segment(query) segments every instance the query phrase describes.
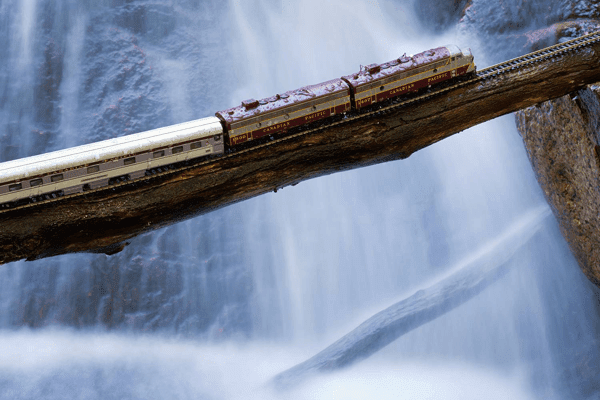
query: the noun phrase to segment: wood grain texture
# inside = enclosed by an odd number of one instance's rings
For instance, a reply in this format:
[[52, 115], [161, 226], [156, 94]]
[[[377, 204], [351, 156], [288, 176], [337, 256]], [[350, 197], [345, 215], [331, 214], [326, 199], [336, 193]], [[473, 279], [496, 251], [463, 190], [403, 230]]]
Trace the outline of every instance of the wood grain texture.
[[568, 93], [600, 80], [600, 44], [576, 52], [543, 61], [489, 80], [472, 82], [444, 94], [390, 113], [365, 120], [356, 121], [246, 153], [234, 158], [224, 159], [145, 183], [96, 193], [0, 214], [0, 264], [25, 258], [30, 260], [73, 252], [117, 252], [134, 236], [296, 183], [319, 176], [408, 157], [415, 152], [465, 129], [494, 118]]

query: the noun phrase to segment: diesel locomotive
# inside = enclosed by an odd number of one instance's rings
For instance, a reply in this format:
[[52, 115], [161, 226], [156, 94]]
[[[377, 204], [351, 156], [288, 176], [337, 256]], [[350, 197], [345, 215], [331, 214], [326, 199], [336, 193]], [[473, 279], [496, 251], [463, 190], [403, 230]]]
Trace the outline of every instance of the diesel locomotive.
[[175, 168], [183, 163], [193, 163], [258, 143], [263, 137], [274, 138], [305, 127], [341, 118], [350, 113], [360, 113], [377, 107], [386, 102], [459, 77], [467, 77], [475, 72], [476, 67], [470, 50], [462, 51], [455, 45], [447, 45], [412, 55], [404, 55], [389, 62], [361, 67], [359, 72], [317, 84], [282, 93], [260, 100], [251, 99], [243, 101], [239, 106], [217, 112], [215, 116], [85, 145], [10, 161], [0, 164], [0, 210], [97, 189], [128, 181], [134, 181]]

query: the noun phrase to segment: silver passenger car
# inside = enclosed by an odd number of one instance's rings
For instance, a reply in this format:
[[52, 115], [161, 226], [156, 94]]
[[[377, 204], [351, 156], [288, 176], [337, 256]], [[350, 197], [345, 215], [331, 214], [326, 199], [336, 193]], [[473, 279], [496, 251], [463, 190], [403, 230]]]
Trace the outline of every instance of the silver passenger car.
[[220, 122], [215, 116], [201, 119], [108, 140], [10, 161], [0, 164], [0, 209], [13, 207], [17, 203], [38, 201], [95, 189], [122, 181], [135, 180], [172, 164], [205, 156], [222, 154], [224, 150], [223, 130]]

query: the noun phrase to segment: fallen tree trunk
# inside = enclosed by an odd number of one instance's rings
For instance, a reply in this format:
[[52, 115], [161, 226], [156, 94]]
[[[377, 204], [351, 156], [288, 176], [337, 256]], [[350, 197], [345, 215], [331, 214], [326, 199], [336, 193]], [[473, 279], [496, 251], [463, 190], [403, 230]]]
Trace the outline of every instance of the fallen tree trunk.
[[0, 264], [24, 258], [30, 260], [72, 252], [104, 252], [108, 254], [118, 251], [134, 236], [274, 190], [312, 178], [336, 172], [404, 158], [423, 148], [477, 124], [549, 99], [558, 97], [600, 80], [600, 44], [596, 44], [524, 67], [493, 78], [472, 82], [419, 103], [410, 105], [387, 114], [364, 120], [359, 120], [248, 152], [237, 157], [221, 160], [155, 179], [149, 182], [57, 201], [49, 204], [0, 213]]
[[272, 383], [279, 389], [285, 389], [295, 385], [315, 374], [338, 369], [370, 356], [401, 336], [443, 315], [470, 300], [500, 278], [507, 272], [511, 257], [530, 240], [540, 228], [544, 220], [551, 212], [545, 207], [531, 213], [510, 227], [498, 238], [493, 242], [489, 243], [455, 268], [452, 274], [404, 299], [371, 317], [349, 333], [313, 357], [274, 377]]

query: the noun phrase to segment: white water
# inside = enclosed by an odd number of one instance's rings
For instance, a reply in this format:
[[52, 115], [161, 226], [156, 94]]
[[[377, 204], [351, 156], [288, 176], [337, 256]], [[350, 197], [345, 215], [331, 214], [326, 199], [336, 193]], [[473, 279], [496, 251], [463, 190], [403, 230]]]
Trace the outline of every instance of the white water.
[[[0, 331], [0, 398], [116, 398], [405, 398], [409, 399], [558, 398], [564, 362], [561, 347], [574, 354], [595, 337], [592, 294], [552, 220], [530, 246], [516, 254], [510, 274], [465, 305], [399, 339], [378, 354], [352, 368], [313, 380], [287, 394], [273, 393], [265, 384], [272, 376], [312, 356], [370, 316], [431, 279], [435, 279], [544, 202], [512, 120], [509, 116], [475, 127], [403, 160], [312, 180], [185, 223], [132, 244], [151, 248], [148, 258], [180, 252], [188, 269], [184, 286], [195, 307], [210, 300], [207, 294], [205, 258], [225, 259], [233, 242], [252, 272], [253, 296], [250, 307], [253, 330], [251, 338], [214, 342], [204, 338], [218, 338], [219, 321], [195, 342], [165, 336], [115, 335], [98, 328], [93, 332], [56, 329]], [[248, 1], [230, 1], [227, 45], [236, 88], [222, 107], [229, 107], [249, 97], [258, 98], [358, 71], [359, 65], [388, 61], [400, 55], [450, 43], [472, 48], [480, 67], [485, 65], [485, 38], [462, 36], [454, 29], [442, 36], [424, 36], [408, 1]], [[80, 39], [86, 19], [80, 16], [69, 32], [62, 91], [63, 120], [60, 140], [66, 144], [82, 142], [76, 135], [77, 117], [68, 109], [80, 101], [75, 87], [82, 84], [77, 64], [84, 50]], [[156, 51], [147, 50], [162, 76], [176, 119], [198, 118], [186, 100], [195, 95], [187, 86], [194, 81], [194, 66]], [[10, 299], [20, 296], [13, 282], [26, 282], [28, 265], [50, 270], [52, 262], [35, 264], [17, 263], [0, 267], [2, 326], [9, 326]], [[59, 256], [62, 278], [67, 282], [81, 263], [103, 260], [105, 256]], [[206, 227], [219, 238], [207, 245], [213, 254], [203, 255], [196, 244], [199, 230]], [[21, 16], [28, 19], [38, 2], [28, 0]], [[164, 251], [160, 242], [175, 243], [177, 247]], [[22, 49], [19, 57], [31, 57], [29, 49]], [[59, 280], [59, 288], [69, 284]]]
[[[440, 274], [532, 209], [544, 203], [510, 115], [470, 129], [401, 161], [312, 180], [241, 205], [251, 215], [246, 227], [248, 256], [254, 266], [257, 291], [257, 330], [267, 337], [287, 340], [291, 346], [331, 343], [401, 293], [405, 293]], [[458, 28], [436, 37], [424, 35], [412, 14], [411, 2], [372, 2], [350, 1], [327, 3], [309, 0], [297, 3], [285, 2], [281, 9], [258, 1], [234, 2], [233, 12], [237, 28], [233, 40], [241, 87], [232, 96], [232, 103], [243, 98], [266, 96], [308, 83], [316, 82], [358, 71], [359, 65], [387, 61], [403, 54], [450, 43], [472, 48], [480, 68], [486, 66], [485, 38], [458, 33]], [[559, 345], [554, 323], [560, 312], [547, 300], [550, 287], [560, 286], [550, 297], [567, 309], [574, 295], [583, 303], [593, 301], [554, 224], [549, 225], [531, 248], [515, 257], [511, 274], [468, 304], [398, 340], [378, 355], [381, 363], [401, 363], [407, 357], [427, 360], [430, 367], [459, 362], [512, 378], [502, 381], [506, 388], [519, 388], [524, 378], [538, 395], [551, 396], [557, 371], [553, 353]], [[595, 334], [583, 313], [573, 313], [573, 328], [589, 339]], [[478, 376], [466, 374], [460, 387], [478, 387]], [[452, 368], [439, 368], [449, 376], [453, 376]]]
[[359, 367], [347, 372], [328, 375], [282, 395], [263, 384], [289, 362], [299, 359], [299, 354], [289, 347], [257, 342], [213, 345], [152, 337], [84, 334], [67, 331], [23, 332], [3, 333], [0, 337], [5, 350], [0, 356], [0, 396], [7, 399], [71, 398], [84, 399], [274, 399], [362, 399], [366, 398], [401, 399], [519, 399], [529, 399], [521, 377], [512, 375], [501, 375], [489, 369], [461, 363], [444, 363], [433, 365], [417, 360], [407, 360], [397, 363], [367, 361]]

